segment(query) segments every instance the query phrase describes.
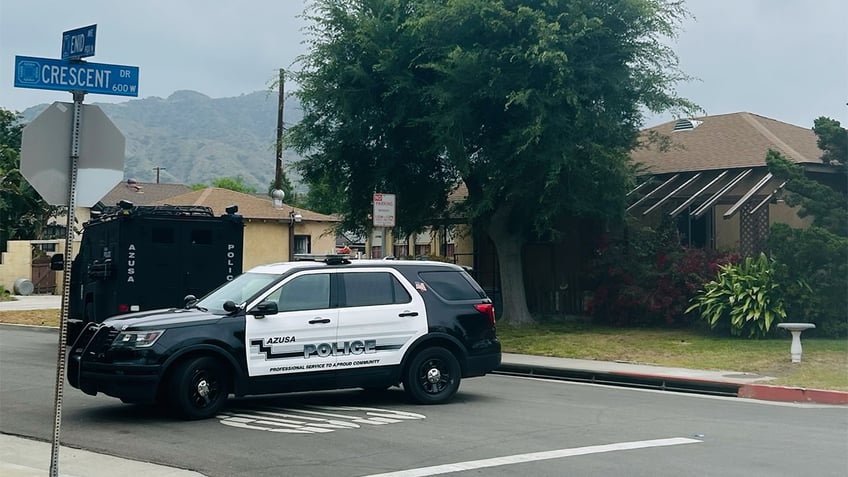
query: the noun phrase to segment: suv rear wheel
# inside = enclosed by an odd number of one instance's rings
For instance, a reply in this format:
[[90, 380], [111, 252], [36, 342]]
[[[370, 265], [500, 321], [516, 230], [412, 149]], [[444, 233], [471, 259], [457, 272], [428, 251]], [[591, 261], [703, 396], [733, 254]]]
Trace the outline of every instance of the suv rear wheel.
[[186, 360], [179, 364], [169, 380], [168, 395], [172, 409], [185, 419], [201, 419], [214, 416], [224, 405], [228, 397], [230, 385], [230, 377], [228, 373], [228, 367], [213, 357], [204, 356]]
[[448, 401], [458, 390], [461, 377], [461, 372], [459, 364], [453, 353], [443, 347], [430, 347], [421, 350], [414, 356], [407, 369], [403, 381], [404, 389], [415, 402], [422, 404], [439, 404]]

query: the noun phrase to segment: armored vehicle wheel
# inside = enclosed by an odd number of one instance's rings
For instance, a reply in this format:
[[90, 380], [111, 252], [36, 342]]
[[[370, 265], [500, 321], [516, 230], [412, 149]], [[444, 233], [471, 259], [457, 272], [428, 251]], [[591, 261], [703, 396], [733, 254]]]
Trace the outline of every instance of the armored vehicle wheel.
[[445, 348], [437, 347], [430, 347], [420, 351], [414, 356], [407, 369], [403, 381], [404, 389], [413, 401], [422, 404], [439, 404], [448, 401], [458, 390], [461, 378], [461, 372], [459, 364], [455, 356]]
[[208, 356], [190, 359], [180, 363], [174, 371], [169, 381], [168, 394], [171, 407], [182, 418], [191, 420], [212, 417], [222, 408], [226, 401], [229, 393], [231, 379], [229, 374], [228, 367], [216, 359]]

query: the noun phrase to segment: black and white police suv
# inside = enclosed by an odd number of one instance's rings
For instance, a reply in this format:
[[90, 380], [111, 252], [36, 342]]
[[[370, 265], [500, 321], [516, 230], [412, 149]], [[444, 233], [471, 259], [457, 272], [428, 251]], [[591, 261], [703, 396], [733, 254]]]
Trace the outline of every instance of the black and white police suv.
[[493, 304], [479, 285], [461, 266], [433, 261], [348, 260], [346, 256], [335, 255], [255, 267], [211, 292], [199, 301], [189, 295], [185, 308], [156, 310], [118, 316], [87, 325], [69, 350], [67, 377], [70, 384], [88, 394], [103, 393], [129, 403], [164, 403], [188, 420], [215, 416], [231, 393], [237, 396], [344, 388], [384, 389], [400, 383], [414, 402], [426, 404], [444, 403], [458, 391], [461, 378], [483, 375], [499, 367], [502, 347], [496, 336]]

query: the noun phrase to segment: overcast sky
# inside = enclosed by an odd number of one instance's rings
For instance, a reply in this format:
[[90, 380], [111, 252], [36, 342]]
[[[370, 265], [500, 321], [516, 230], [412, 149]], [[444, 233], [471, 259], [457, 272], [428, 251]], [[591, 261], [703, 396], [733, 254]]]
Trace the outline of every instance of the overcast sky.
[[[14, 88], [14, 55], [60, 58], [62, 31], [97, 24], [96, 53], [89, 62], [139, 66], [139, 97], [166, 97], [178, 90], [194, 90], [214, 98], [231, 97], [268, 88], [280, 67], [289, 68], [297, 55], [305, 52], [303, 22], [299, 17], [307, 0], [136, 0], [0, 0], [0, 107], [20, 111], [36, 104], [72, 100], [68, 92]], [[694, 16], [683, 24], [683, 32], [674, 44], [683, 71], [699, 80], [677, 86], [681, 94], [699, 104], [710, 115], [746, 111], [808, 128], [816, 117], [828, 116], [848, 125], [848, 0], [688, 0], [687, 7]], [[88, 94], [85, 102], [122, 102], [133, 98]], [[647, 127], [668, 120], [670, 116], [649, 117]]]

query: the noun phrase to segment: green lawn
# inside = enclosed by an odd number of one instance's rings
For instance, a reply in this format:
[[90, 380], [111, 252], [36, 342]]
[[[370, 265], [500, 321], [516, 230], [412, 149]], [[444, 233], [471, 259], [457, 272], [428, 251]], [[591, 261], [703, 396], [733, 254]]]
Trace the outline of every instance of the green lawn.
[[502, 323], [498, 323], [498, 335], [502, 342], [504, 352], [513, 353], [646, 364], [699, 369], [708, 369], [754, 373], [778, 378], [768, 383], [809, 388], [848, 391], [848, 339], [815, 339], [802, 336], [803, 356], [801, 363], [791, 364], [790, 347], [791, 337], [787, 331], [782, 338], [755, 340], [711, 336], [705, 333], [691, 330], [644, 329], [627, 329], [596, 326], [580, 321], [517, 327]]
[[[803, 352], [802, 363], [791, 364], [790, 348], [791, 338], [787, 331], [781, 339], [753, 340], [718, 337], [690, 330], [644, 329], [628, 329], [594, 326], [583, 320], [562, 322], [523, 327], [510, 326], [502, 322], [498, 324], [498, 334], [503, 344], [503, 352], [610, 361], [617, 361], [699, 369], [711, 369], [754, 373], [779, 378], [768, 383], [818, 389], [848, 391], [848, 339], [812, 339], [802, 336]], [[60, 314], [58, 310], [0, 311], [0, 323], [13, 323], [46, 326], [58, 326]]]

